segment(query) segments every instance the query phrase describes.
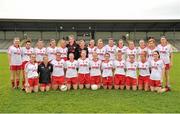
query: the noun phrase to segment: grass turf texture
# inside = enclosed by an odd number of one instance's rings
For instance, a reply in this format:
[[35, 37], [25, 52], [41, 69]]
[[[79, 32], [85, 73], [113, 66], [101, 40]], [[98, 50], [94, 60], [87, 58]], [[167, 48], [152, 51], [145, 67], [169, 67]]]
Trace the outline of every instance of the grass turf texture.
[[7, 55], [1, 53], [0, 56], [0, 112], [101, 112], [141, 112], [180, 112], [180, 53], [176, 53], [174, 56], [174, 64], [173, 68], [171, 72], [171, 80], [172, 92], [165, 93], [161, 94], [149, 92], [138, 91], [134, 92], [135, 91], [117, 90], [104, 90], [102, 89], [95, 91], [85, 89], [76, 91], [72, 90], [67, 92], [53, 91], [42, 93], [43, 92], [28, 94], [20, 90], [12, 90], [10, 86], [9, 74], [9, 68], [7, 60]]

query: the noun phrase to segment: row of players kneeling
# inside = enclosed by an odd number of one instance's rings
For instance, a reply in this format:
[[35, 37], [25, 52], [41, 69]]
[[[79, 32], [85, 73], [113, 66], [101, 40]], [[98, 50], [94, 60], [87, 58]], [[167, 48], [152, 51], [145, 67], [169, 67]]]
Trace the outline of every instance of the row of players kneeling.
[[[151, 91], [163, 92], [167, 90], [161, 87], [162, 78], [164, 75], [164, 69], [165, 69], [163, 61], [159, 58], [160, 56], [158, 51], [153, 52], [154, 59], [149, 63], [146, 59], [146, 54], [145, 52], [141, 54], [141, 63], [137, 64], [135, 61], [135, 55], [131, 54], [126, 62], [122, 60], [122, 53], [120, 52], [117, 53], [117, 59], [116, 63], [119, 64], [113, 64], [109, 59], [111, 54], [106, 53], [104, 56], [105, 60], [101, 62], [97, 57], [97, 53], [93, 52], [93, 57], [94, 59], [90, 61], [89, 67], [86, 60], [85, 51], [82, 51], [82, 60], [78, 65], [76, 60], [74, 60], [74, 54], [72, 53], [69, 54], [69, 60], [65, 62], [61, 59], [60, 53], [56, 53], [56, 60], [52, 60], [51, 62], [48, 62], [48, 56], [43, 56], [43, 62], [39, 64], [35, 62], [36, 54], [31, 54], [29, 62], [25, 66], [25, 79], [26, 92], [38, 91], [38, 82], [40, 82], [40, 89], [46, 88], [46, 86], [50, 89], [50, 85], [45, 85], [51, 82], [52, 89], [56, 90], [59, 87], [64, 84], [67, 86], [67, 90], [71, 90], [71, 85], [75, 89], [81, 88], [81, 90], [84, 86], [88, 88], [95, 84], [99, 89], [102, 84], [104, 89], [113, 89], [113, 85], [115, 89], [121, 88], [122, 89], [126, 88], [128, 90], [132, 89], [137, 91], [137, 86], [139, 86], [139, 89], [143, 89], [147, 91], [149, 90], [149, 86]], [[137, 77], [137, 71], [138, 69], [141, 76]]]
[[106, 77], [96, 76], [90, 77], [90, 75], [88, 74], [79, 74], [79, 76], [78, 77], [68, 78], [63, 77], [65, 76], [58, 77], [52, 76], [51, 81], [51, 83], [39, 83], [39, 79], [38, 77], [34, 78], [29, 78], [27, 81], [25, 88], [26, 93], [38, 92], [39, 88], [41, 92], [48, 91], [51, 89], [54, 90], [67, 91], [71, 89], [71, 88], [75, 90], [79, 89], [83, 89], [83, 88], [95, 90], [100, 89], [102, 86], [103, 88], [104, 89], [113, 89], [113, 86], [117, 91], [118, 89], [122, 90], [126, 89], [127, 90], [132, 90], [136, 91], [137, 89], [146, 91], [150, 91], [154, 92], [155, 91], [159, 93], [165, 92], [167, 90], [164, 88], [162, 88], [161, 81], [159, 80], [152, 80], [148, 77], [150, 76], [139, 76], [138, 79], [133, 78], [128, 76], [120, 75], [116, 75], [113, 77]]

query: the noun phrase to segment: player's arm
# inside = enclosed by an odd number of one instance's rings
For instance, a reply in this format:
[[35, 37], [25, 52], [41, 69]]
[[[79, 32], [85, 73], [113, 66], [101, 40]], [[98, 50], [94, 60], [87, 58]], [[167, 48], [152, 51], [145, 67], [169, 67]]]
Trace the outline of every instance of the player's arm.
[[10, 66], [11, 63], [11, 54], [8, 54], [8, 60]]
[[11, 63], [11, 51], [9, 47], [8, 52], [8, 60], [10, 66]]
[[101, 61], [100, 68], [101, 74], [103, 72], [103, 68], [102, 63]]
[[116, 63], [112, 62], [112, 71], [114, 74], [115, 70], [115, 64]]
[[67, 62], [65, 61], [63, 65], [64, 65], [64, 76], [66, 76], [67, 66]]

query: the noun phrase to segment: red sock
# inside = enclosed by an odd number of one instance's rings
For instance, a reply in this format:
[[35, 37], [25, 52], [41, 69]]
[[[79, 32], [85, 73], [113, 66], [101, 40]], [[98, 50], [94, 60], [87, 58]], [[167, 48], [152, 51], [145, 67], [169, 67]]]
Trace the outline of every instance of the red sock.
[[12, 88], [14, 88], [15, 84], [15, 82], [16, 81], [12, 80], [11, 81]]

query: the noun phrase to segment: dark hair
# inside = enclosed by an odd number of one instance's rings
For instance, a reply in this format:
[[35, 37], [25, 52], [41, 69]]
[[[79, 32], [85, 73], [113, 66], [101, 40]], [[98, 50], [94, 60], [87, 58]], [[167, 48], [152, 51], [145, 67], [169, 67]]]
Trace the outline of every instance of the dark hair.
[[131, 56], [135, 57], [135, 55], [134, 54], [130, 54], [129, 57]]
[[61, 53], [60, 52], [56, 52], [56, 55], [60, 54], [61, 56]]
[[72, 54], [74, 55], [74, 53], [70, 52], [69, 55]]
[[160, 58], [160, 54], [159, 51], [153, 51], [158, 54], [158, 58]]
[[110, 54], [109, 53], [105, 53], [105, 55], [109, 55], [110, 57]]
[[148, 40], [153, 39], [155, 39], [155, 37], [151, 36], [150, 37], [149, 35]]
[[145, 55], [146, 57], [148, 55], [147, 51], [142, 51], [141, 54], [143, 52]]
[[28, 40], [24, 43], [31, 43], [31, 40]]
[[38, 42], [42, 41], [43, 43], [43, 40], [42, 39], [38, 39]]
[[117, 53], [122, 53], [122, 51], [120, 50], [118, 50]]
[[155, 38], [154, 37], [149, 37], [148, 42], [148, 43], [151, 42], [155, 43]]

